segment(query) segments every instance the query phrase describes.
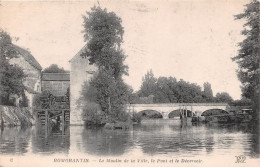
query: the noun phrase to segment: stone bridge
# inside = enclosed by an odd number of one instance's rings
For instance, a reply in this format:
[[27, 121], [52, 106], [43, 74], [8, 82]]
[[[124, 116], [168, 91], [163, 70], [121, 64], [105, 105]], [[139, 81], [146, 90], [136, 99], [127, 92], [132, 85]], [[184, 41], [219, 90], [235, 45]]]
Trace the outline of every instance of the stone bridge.
[[179, 113], [181, 109], [183, 112], [188, 111], [185, 113], [190, 113], [190, 115], [196, 114], [194, 115], [199, 116], [201, 116], [202, 113], [208, 110], [214, 109], [218, 109], [227, 111], [228, 107], [229, 107], [227, 103], [162, 103], [158, 104], [128, 104], [127, 109], [127, 111], [131, 113], [135, 112], [138, 113], [143, 111], [152, 110], [161, 113], [164, 119], [168, 119], [170, 113]]

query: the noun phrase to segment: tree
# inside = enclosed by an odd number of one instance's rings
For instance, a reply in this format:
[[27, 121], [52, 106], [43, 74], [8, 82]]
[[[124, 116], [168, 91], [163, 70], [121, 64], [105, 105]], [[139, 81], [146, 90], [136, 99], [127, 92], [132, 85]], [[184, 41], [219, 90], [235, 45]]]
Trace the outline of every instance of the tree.
[[220, 102], [229, 103], [229, 104], [233, 102], [233, 100], [231, 96], [226, 92], [220, 92], [222, 93], [217, 93], [215, 99], [216, 102]]
[[[206, 100], [204, 96], [203, 98], [203, 92], [201, 91], [201, 87], [196, 84], [187, 82], [181, 79], [177, 83], [177, 79], [172, 77], [160, 77], [157, 79], [153, 74], [151, 70], [147, 72], [143, 78], [143, 82], [142, 83], [141, 88], [138, 93], [138, 97], [148, 97], [153, 94], [153, 102], [156, 103], [181, 103], [185, 102], [189, 103], [196, 102], [205, 102]], [[136, 103], [139, 103], [144, 102], [143, 98], [139, 98], [139, 102], [136, 99]]]
[[203, 84], [204, 88], [204, 92], [203, 90], [204, 95], [204, 99], [205, 98], [207, 102], [212, 102], [213, 100], [213, 93], [211, 88], [211, 84], [207, 82], [206, 82]]
[[[18, 97], [22, 97], [22, 95], [25, 99], [24, 93], [25, 87], [23, 84], [23, 80], [25, 77], [23, 70], [19, 67], [15, 65], [10, 65], [9, 60], [18, 56], [19, 54], [15, 49], [13, 43], [12, 44], [12, 39], [8, 33], [2, 30], [0, 30], [0, 93], [1, 91], [0, 98], [0, 104], [7, 105], [14, 105], [10, 100], [10, 95], [17, 95]], [[24, 105], [26, 105], [24, 101], [23, 100]]]
[[61, 68], [57, 66], [59, 65], [55, 64], [52, 64], [48, 67], [46, 68], [41, 72], [46, 73], [66, 73], [66, 72], [61, 66]]
[[239, 67], [238, 73], [238, 77], [242, 84], [242, 92], [243, 96], [251, 99], [254, 103], [255, 107], [255, 111], [259, 111], [259, 96], [260, 92], [259, 83], [259, 74], [260, 76], [259, 62], [260, 54], [259, 56], [260, 48], [260, 41], [259, 22], [260, 18], [259, 16], [260, 12], [259, 10], [260, 4], [258, 0], [252, 0], [248, 5], [247, 3], [246, 8], [243, 13], [236, 15], [234, 19], [244, 19], [247, 21], [244, 25], [245, 29], [241, 33], [246, 37], [243, 41], [239, 43], [239, 47], [240, 47], [238, 55], [232, 58], [233, 61], [236, 61]]
[[90, 63], [97, 65], [100, 70], [112, 71], [112, 74], [117, 78], [121, 77], [124, 74], [128, 75], [128, 66], [124, 65], [123, 63], [126, 57], [122, 50], [120, 48], [121, 44], [123, 41], [123, 35], [124, 31], [121, 24], [122, 20], [113, 12], [107, 12], [106, 8], [104, 10], [99, 7], [94, 6], [91, 10], [91, 12], [87, 12], [88, 17], [83, 16], [84, 22], [83, 27], [84, 25], [84, 37], [86, 42], [88, 40], [87, 48], [81, 56], [85, 57], [89, 57]]
[[[91, 10], [91, 12], [87, 12], [87, 16], [83, 16], [84, 22], [84, 35], [85, 41], [88, 40], [87, 47], [80, 56], [87, 58], [88, 57], [91, 64], [95, 64], [98, 68], [98, 72], [92, 79], [89, 85], [95, 88], [96, 92], [94, 92], [96, 97], [95, 102], [100, 105], [101, 110], [111, 119], [116, 120], [125, 120], [125, 105], [129, 99], [129, 94], [130, 90], [128, 86], [123, 82], [122, 76], [128, 74], [128, 67], [124, 65], [124, 61], [126, 57], [123, 51], [120, 46], [123, 41], [123, 35], [124, 31], [121, 24], [122, 20], [113, 12], [107, 12], [107, 10], [99, 8], [94, 6]], [[86, 96], [90, 92], [85, 92]], [[87, 91], [91, 91], [89, 88]]]
[[252, 100], [245, 97], [243, 97], [239, 100], [237, 100], [233, 101], [231, 105], [236, 106], [252, 106]]
[[139, 92], [139, 96], [146, 97], [148, 97], [150, 95], [155, 95], [157, 84], [156, 86], [157, 80], [157, 78], [155, 78], [153, 73], [152, 70], [149, 70], [142, 79], [142, 84]]
[[159, 77], [156, 84], [156, 91], [155, 96], [156, 94], [155, 102], [158, 102], [156, 101], [163, 103], [170, 103], [171, 101], [174, 97], [174, 96], [171, 89], [170, 88], [170, 82], [167, 77]]

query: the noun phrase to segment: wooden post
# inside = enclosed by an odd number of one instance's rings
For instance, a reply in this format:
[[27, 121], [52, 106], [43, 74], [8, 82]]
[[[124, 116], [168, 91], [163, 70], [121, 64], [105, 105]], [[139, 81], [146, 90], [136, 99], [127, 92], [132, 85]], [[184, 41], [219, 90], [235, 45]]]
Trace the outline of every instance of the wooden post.
[[193, 118], [193, 110], [192, 105], [191, 103], [191, 108], [192, 116]]
[[182, 109], [183, 107], [183, 116], [185, 119], [186, 114], [185, 113], [185, 109], [183, 105]]
[[62, 112], [61, 118], [62, 120], [61, 119], [62, 123], [62, 135], [64, 135], [64, 133], [65, 129], [64, 131], [65, 125], [65, 113], [63, 109]]
[[2, 111], [0, 109], [0, 115], [1, 113], [0, 117], [1, 121], [0, 119], [1, 123], [1, 128], [3, 128], [4, 124], [2, 115]]
[[182, 114], [181, 105], [179, 111], [180, 109], [180, 117], [182, 120]]
[[39, 112], [40, 111], [36, 110], [36, 115], [35, 113], [36, 118], [36, 122], [35, 124], [38, 128], [39, 124]]
[[48, 134], [48, 110], [45, 110], [45, 127], [44, 125], [45, 129], [45, 138], [47, 138]]
[[183, 105], [184, 116], [186, 119], [186, 113], [185, 106]]
[[184, 117], [184, 113], [183, 106], [181, 106], [182, 116], [183, 119]]
[[45, 110], [45, 127], [47, 124], [47, 118], [48, 112], [49, 111]]
[[187, 106], [185, 106], [185, 116], [187, 119]]

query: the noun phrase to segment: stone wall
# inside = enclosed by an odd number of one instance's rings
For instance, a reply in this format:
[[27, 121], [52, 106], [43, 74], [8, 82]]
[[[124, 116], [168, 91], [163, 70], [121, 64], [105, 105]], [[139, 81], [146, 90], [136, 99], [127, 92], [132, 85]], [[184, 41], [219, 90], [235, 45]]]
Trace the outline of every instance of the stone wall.
[[11, 106], [6, 106], [0, 105], [0, 126], [30, 126], [34, 124], [35, 122], [35, 121], [32, 114], [29, 109], [30, 108], [22, 108]]
[[80, 55], [81, 51], [71, 59], [70, 62], [71, 69], [70, 74], [70, 111], [71, 109], [70, 118], [70, 124], [75, 125], [83, 125], [84, 123], [81, 116], [82, 112], [82, 108], [76, 104], [79, 104], [77, 103], [81, 95], [82, 86], [85, 81], [89, 81], [93, 76], [94, 72], [98, 69], [93, 65], [90, 65], [89, 62], [90, 61], [86, 58], [82, 58]]
[[66, 94], [67, 90], [70, 85], [70, 81], [44, 81], [43, 79], [42, 84], [42, 91], [48, 90], [49, 91], [54, 95], [59, 96], [64, 96]]
[[23, 56], [19, 55], [18, 58], [14, 58], [10, 60], [10, 61], [11, 64], [15, 64], [22, 68], [25, 74], [26, 74], [26, 78], [24, 80], [24, 84], [25, 86], [30, 88], [36, 92], [40, 93], [41, 91], [41, 75], [41, 71], [37, 69], [24, 59]]
[[41, 91], [41, 70], [37, 69], [28, 62], [25, 60], [23, 56], [20, 55], [16, 58], [14, 58], [10, 60], [10, 64], [15, 64], [21, 68], [22, 68], [26, 76], [26, 77], [23, 82], [23, 83], [27, 90], [25, 94], [26, 94], [27, 99], [29, 100], [28, 103], [29, 107], [32, 107], [32, 102], [34, 94], [40, 93]]

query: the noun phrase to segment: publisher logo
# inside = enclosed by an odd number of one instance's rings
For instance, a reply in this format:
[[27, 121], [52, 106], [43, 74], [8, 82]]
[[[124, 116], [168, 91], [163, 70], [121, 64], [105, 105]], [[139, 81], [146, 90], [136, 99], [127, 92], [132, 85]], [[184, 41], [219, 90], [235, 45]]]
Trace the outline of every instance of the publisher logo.
[[245, 163], [246, 157], [247, 156], [241, 155], [239, 156], [235, 156], [236, 158], [236, 162], [234, 163]]

